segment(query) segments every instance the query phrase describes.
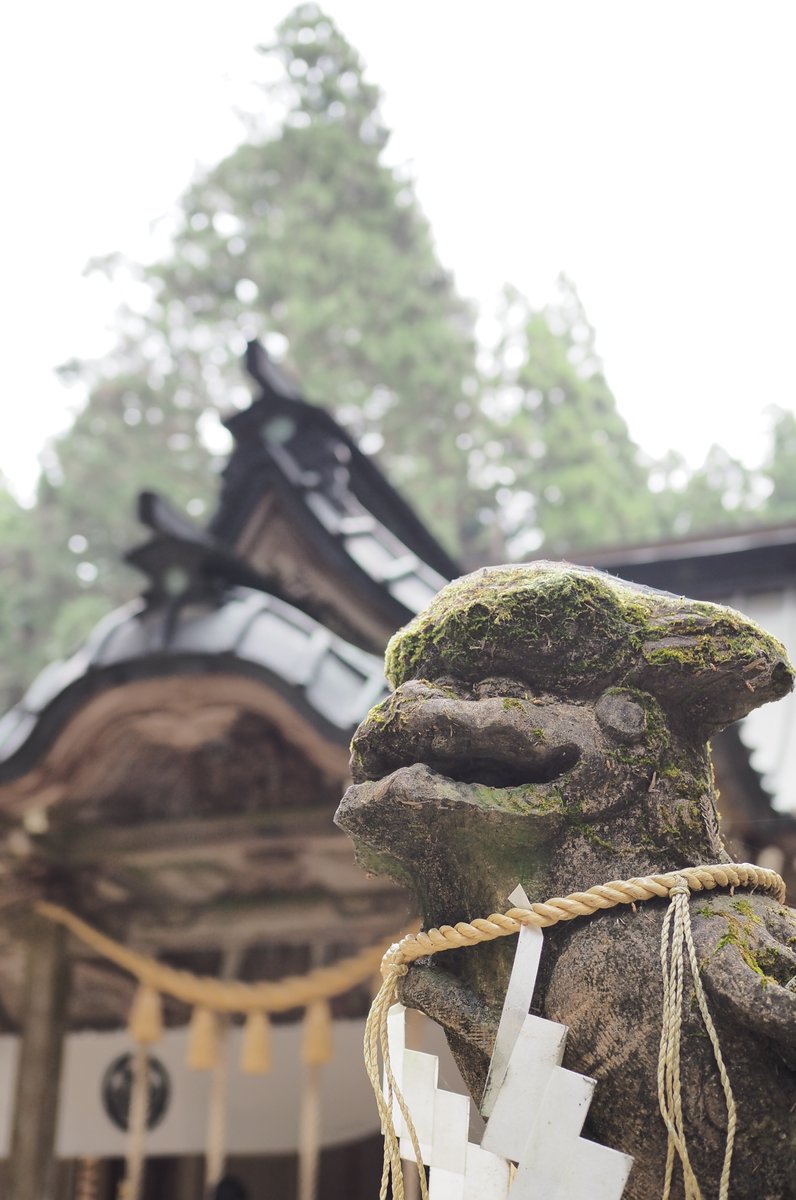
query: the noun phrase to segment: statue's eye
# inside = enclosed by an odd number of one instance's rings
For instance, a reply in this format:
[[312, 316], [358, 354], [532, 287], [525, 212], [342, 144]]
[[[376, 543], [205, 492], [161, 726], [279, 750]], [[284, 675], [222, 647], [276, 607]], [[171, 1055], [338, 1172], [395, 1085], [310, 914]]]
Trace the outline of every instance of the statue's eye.
[[596, 715], [603, 728], [621, 742], [632, 744], [642, 739], [646, 729], [646, 715], [644, 707], [629, 695], [618, 690], [605, 693], [598, 701], [596, 707]]

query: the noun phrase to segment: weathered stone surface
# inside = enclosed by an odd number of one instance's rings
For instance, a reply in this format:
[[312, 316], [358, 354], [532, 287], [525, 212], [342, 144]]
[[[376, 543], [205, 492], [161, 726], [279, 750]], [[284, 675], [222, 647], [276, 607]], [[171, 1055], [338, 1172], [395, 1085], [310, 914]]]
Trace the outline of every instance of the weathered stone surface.
[[[544, 563], [488, 569], [453, 583], [390, 644], [386, 663], [395, 691], [361, 726], [352, 744], [353, 783], [336, 818], [354, 839], [362, 865], [413, 889], [427, 928], [504, 909], [517, 881], [537, 901], [610, 880], [728, 859], [720, 838], [707, 736], [792, 687], [793, 673], [781, 645], [733, 610], [633, 587], [596, 572]], [[659, 941], [665, 903], [650, 902], [549, 929], [533, 1009], [570, 1027], [565, 1065], [599, 1079], [587, 1133], [637, 1158], [627, 1191], [628, 1200], [651, 1200], [661, 1194], [666, 1140], [657, 1105], [656, 1074], [661, 1012]], [[786, 986], [796, 972], [796, 918], [767, 896], [714, 894], [691, 898], [691, 915], [703, 976], [738, 1103], [739, 1129], [731, 1195], [761, 1200], [796, 1197], [796, 993]], [[513, 938], [440, 956], [412, 967], [403, 984], [403, 999], [441, 1022], [475, 1100], [479, 1101], [514, 950]], [[707, 1196], [716, 1193], [725, 1136], [723, 1100], [710, 1046], [688, 992], [683, 1033], [684, 1096], [697, 1172]]]

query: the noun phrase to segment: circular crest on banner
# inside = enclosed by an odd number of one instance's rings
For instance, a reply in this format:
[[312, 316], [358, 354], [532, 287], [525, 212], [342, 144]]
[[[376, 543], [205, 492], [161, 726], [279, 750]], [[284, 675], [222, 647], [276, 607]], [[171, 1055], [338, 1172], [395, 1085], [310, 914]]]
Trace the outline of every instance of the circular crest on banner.
[[[133, 1075], [133, 1054], [127, 1053], [118, 1057], [110, 1063], [104, 1074], [101, 1086], [101, 1093], [104, 1109], [115, 1126], [123, 1131], [128, 1131]], [[148, 1071], [148, 1089], [146, 1126], [148, 1130], [154, 1129], [162, 1120], [167, 1110], [171, 1092], [171, 1080], [165, 1067], [156, 1057], [149, 1055], [147, 1059]]]

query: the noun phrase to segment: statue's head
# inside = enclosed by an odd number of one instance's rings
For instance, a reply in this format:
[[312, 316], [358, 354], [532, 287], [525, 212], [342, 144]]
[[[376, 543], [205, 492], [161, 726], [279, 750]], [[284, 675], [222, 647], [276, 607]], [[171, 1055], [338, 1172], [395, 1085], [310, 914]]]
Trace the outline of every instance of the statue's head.
[[480, 861], [484, 903], [495, 902], [504, 883], [529, 880], [550, 857], [555, 842], [582, 835], [595, 847], [624, 844], [689, 861], [720, 852], [706, 742], [712, 733], [790, 690], [794, 675], [781, 645], [733, 609], [632, 585], [597, 571], [553, 562], [485, 568], [450, 584], [389, 643], [385, 668], [394, 693], [366, 717], [352, 743], [353, 786], [340, 808], [339, 821], [353, 836], [362, 862], [412, 885], [427, 915], [439, 920], [444, 870], [478, 890]]

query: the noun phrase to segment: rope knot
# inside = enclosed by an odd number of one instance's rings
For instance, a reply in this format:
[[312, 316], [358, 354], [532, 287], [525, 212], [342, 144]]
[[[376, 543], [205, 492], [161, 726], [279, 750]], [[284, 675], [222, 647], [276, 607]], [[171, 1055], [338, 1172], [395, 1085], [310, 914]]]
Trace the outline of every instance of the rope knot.
[[670, 897], [681, 896], [681, 895], [690, 896], [690, 888], [686, 879], [682, 876], [677, 876], [673, 887], [671, 888], [669, 893]]
[[409, 968], [407, 963], [391, 960], [385, 960], [382, 964], [381, 971], [383, 979], [394, 978], [406, 975]]

